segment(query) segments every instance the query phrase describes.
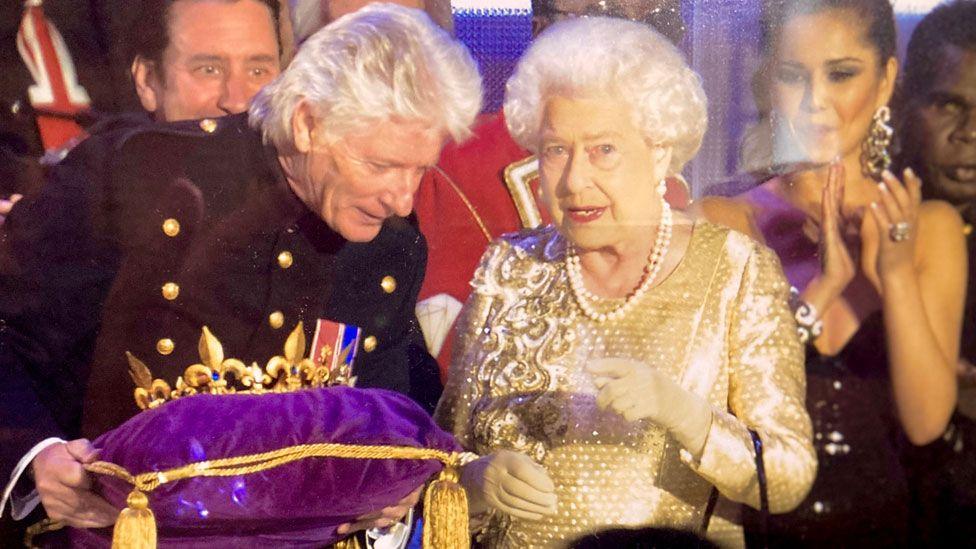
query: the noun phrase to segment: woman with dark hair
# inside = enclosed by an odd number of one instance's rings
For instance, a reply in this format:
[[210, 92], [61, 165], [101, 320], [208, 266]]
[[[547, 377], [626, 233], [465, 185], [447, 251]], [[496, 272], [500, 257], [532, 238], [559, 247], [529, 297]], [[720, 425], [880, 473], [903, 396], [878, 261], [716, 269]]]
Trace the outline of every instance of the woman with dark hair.
[[764, 5], [762, 89], [767, 90], [776, 149], [790, 150], [794, 168], [733, 199], [708, 199], [701, 205], [708, 216], [758, 238], [776, 251], [795, 290], [794, 309], [798, 332], [807, 345], [807, 406], [813, 421], [819, 465], [818, 477], [809, 496], [794, 513], [772, 520], [770, 541], [817, 545], [838, 541], [850, 545], [888, 546], [906, 543], [909, 499], [905, 472], [900, 463], [901, 440], [924, 445], [942, 434], [955, 405], [957, 356], [966, 276], [966, 261], [960, 216], [948, 203], [921, 200], [921, 180], [909, 169], [899, 178], [888, 170], [889, 107], [898, 69], [892, 8], [888, 0], [775, 0]]
[[[970, 266], [976, 263], [976, 237], [972, 228], [976, 221], [976, 0], [957, 0], [936, 8], [918, 24], [909, 42], [904, 75], [898, 95], [897, 110], [902, 148], [899, 163], [912, 167], [923, 178], [923, 196], [945, 200], [953, 205], [963, 217]], [[976, 278], [971, 272], [969, 279], [958, 369], [960, 385], [958, 409], [944, 436], [931, 444], [912, 453], [914, 488], [916, 539], [934, 545], [951, 545], [976, 540], [976, 378]]]

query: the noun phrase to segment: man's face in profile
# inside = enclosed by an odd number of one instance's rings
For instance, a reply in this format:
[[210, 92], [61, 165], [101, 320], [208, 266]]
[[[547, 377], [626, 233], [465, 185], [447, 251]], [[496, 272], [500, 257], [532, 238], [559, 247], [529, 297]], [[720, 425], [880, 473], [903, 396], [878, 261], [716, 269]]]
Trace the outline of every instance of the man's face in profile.
[[261, 87], [279, 74], [279, 48], [272, 14], [268, 6], [254, 0], [179, 0], [171, 6], [168, 16], [169, 43], [162, 56], [162, 64], [158, 68], [149, 61], [141, 82], [137, 59], [134, 73], [138, 93], [145, 109], [154, 113], [158, 120], [172, 121], [221, 116], [245, 111], [251, 99]]
[[350, 242], [369, 242], [378, 235], [385, 221], [394, 216], [407, 217], [413, 209], [414, 196], [426, 170], [436, 164], [447, 135], [442, 128], [420, 119], [404, 120], [399, 118], [373, 121], [361, 129], [351, 131], [339, 138], [330, 137], [322, 121], [311, 114], [307, 106], [299, 105], [293, 123], [293, 137], [298, 154], [292, 157], [285, 169], [290, 183], [302, 200], [330, 227]]
[[950, 46], [944, 46], [937, 75], [928, 92], [915, 109], [916, 128], [920, 157], [926, 183], [935, 196], [949, 201], [957, 205], [976, 205], [976, 51]]

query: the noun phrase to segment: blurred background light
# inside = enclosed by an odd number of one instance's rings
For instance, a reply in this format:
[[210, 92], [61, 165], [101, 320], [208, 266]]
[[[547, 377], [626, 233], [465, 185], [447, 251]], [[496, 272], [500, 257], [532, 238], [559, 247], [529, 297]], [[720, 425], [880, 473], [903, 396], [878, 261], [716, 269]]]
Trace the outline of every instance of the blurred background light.
[[896, 12], [900, 14], [924, 14], [943, 2], [943, 0], [893, 0], [893, 6]]

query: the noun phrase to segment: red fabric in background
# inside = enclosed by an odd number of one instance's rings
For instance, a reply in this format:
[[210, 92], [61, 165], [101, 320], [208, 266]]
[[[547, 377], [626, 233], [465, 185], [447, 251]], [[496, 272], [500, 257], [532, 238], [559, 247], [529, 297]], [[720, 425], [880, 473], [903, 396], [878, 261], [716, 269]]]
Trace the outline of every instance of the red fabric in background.
[[[422, 182], [415, 201], [415, 210], [419, 219], [420, 227], [428, 242], [429, 255], [425, 279], [418, 301], [444, 293], [464, 303], [470, 291], [469, 283], [488, 242], [471, 211], [443, 174], [431, 169]], [[508, 134], [503, 116], [501, 112], [483, 115], [477, 121], [473, 137], [461, 144], [447, 144], [441, 156], [439, 167], [454, 182], [476, 211], [493, 239], [505, 233], [520, 230], [522, 225], [514, 203], [504, 181], [503, 172], [509, 164], [527, 157], [531, 154], [517, 145]], [[437, 357], [444, 379], [450, 355], [450, 336]]]

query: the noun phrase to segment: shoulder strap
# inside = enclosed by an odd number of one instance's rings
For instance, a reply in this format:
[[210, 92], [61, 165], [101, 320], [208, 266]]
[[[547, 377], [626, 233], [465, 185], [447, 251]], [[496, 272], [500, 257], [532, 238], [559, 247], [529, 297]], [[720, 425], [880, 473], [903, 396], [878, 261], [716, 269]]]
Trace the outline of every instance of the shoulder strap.
[[713, 485], [709, 497], [703, 516], [700, 532], [702, 537], [704, 538], [707, 532], [711, 518], [714, 512], [718, 498], [718, 491]]
[[759, 547], [768, 547], [768, 525], [769, 509], [767, 481], [764, 464], [763, 451], [763, 442], [755, 430], [750, 429], [749, 432], [752, 439], [755, 452], [755, 459], [759, 489], [760, 500], [759, 519], [757, 537]]
[[[758, 547], [768, 548], [768, 523], [769, 509], [767, 483], [763, 457], [763, 443], [756, 430], [749, 430], [755, 452], [755, 461], [760, 494], [759, 522], [757, 535]], [[710, 521], [717, 503], [718, 495], [717, 489], [713, 487], [710, 494], [704, 513], [700, 532], [704, 536], [707, 532]]]

